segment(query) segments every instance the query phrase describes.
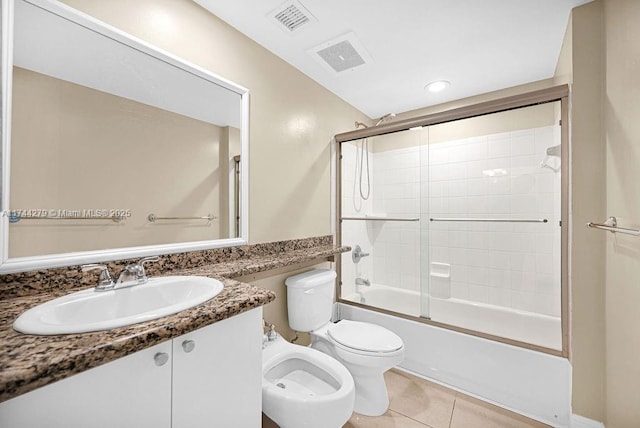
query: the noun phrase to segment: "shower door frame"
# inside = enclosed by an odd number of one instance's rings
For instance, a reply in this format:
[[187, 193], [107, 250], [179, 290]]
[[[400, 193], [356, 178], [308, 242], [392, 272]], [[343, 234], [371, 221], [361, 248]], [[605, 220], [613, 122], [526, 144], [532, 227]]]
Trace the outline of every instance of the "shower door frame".
[[561, 114], [560, 126], [561, 130], [561, 218], [560, 222], [561, 232], [561, 325], [562, 349], [558, 350], [498, 336], [435, 321], [428, 318], [409, 315], [343, 299], [341, 295], [342, 287], [342, 274], [341, 257], [336, 257], [336, 290], [337, 302], [411, 320], [462, 333], [557, 356], [569, 358], [569, 252], [568, 248], [570, 227], [568, 214], [569, 202], [569, 182], [570, 124], [569, 120], [570, 90], [568, 85], [557, 86], [438, 112], [338, 134], [334, 136], [336, 153], [335, 160], [336, 175], [335, 208], [336, 245], [342, 246], [342, 143], [349, 142], [371, 137], [409, 130], [411, 128], [428, 126], [549, 103], [560, 102]]

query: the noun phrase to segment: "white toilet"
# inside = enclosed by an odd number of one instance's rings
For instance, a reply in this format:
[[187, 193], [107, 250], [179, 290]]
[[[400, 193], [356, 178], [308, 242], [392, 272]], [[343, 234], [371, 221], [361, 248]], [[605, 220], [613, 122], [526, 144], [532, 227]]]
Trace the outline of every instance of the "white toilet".
[[331, 320], [334, 298], [335, 272], [327, 269], [317, 269], [287, 278], [285, 282], [287, 289], [289, 326], [294, 330], [311, 333], [312, 347], [335, 358], [347, 368], [353, 377], [355, 384], [355, 400], [354, 411], [363, 415], [378, 416], [386, 412], [389, 402], [386, 386], [383, 375], [385, 371], [399, 364], [404, 359], [404, 346], [400, 337], [383, 327], [367, 323], [344, 320], [334, 324]]
[[263, 350], [262, 405], [264, 413], [282, 428], [338, 428], [343, 426], [351, 416], [353, 411], [355, 391], [353, 379], [348, 370], [336, 360], [312, 348], [292, 344], [279, 337], [273, 341], [267, 341]]

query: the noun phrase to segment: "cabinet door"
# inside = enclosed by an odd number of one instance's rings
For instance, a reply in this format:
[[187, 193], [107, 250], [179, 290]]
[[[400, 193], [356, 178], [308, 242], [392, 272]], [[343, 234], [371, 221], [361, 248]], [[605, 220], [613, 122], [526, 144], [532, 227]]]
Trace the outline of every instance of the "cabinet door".
[[173, 340], [173, 428], [196, 428], [200, 427], [215, 428], [255, 428], [261, 426], [261, 396], [262, 308], [257, 308], [213, 324]]
[[169, 428], [171, 416], [171, 357], [162, 365], [157, 365], [154, 357], [161, 353], [166, 354], [158, 358], [158, 363], [162, 362], [162, 358], [171, 356], [171, 341], [166, 342], [75, 375], [4, 402], [0, 404], [0, 428], [49, 428], [53, 427], [76, 428], [148, 428]]

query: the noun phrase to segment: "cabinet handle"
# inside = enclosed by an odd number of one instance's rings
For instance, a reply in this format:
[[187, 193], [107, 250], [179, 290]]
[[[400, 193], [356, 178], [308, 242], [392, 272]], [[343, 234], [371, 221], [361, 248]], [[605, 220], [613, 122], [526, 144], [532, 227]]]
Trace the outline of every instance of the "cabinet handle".
[[183, 350], [187, 353], [189, 353], [193, 351], [195, 347], [195, 341], [191, 340], [186, 340], [182, 342], [182, 346]]
[[163, 352], [159, 352], [154, 355], [154, 359], [156, 366], [162, 366], [167, 363], [169, 359], [169, 355], [168, 354]]

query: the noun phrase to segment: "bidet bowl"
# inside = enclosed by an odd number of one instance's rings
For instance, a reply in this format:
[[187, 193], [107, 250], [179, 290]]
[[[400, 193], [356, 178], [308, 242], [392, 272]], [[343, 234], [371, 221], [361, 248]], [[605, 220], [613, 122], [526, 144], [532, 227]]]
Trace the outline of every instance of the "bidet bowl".
[[288, 343], [281, 337], [274, 342], [268, 342], [263, 352], [263, 377], [262, 384], [263, 412], [282, 428], [319, 428], [342, 427], [352, 415], [355, 395], [355, 388], [353, 380], [347, 369], [336, 360], [314, 349]]
[[131, 287], [106, 291], [98, 291], [91, 289], [81, 291], [48, 301], [26, 311], [17, 318], [13, 324], [13, 328], [21, 333], [41, 335], [80, 333], [103, 330], [130, 325], [167, 316], [198, 305], [214, 297], [222, 291], [224, 285], [216, 279], [196, 276], [169, 276], [150, 278], [147, 283]]

